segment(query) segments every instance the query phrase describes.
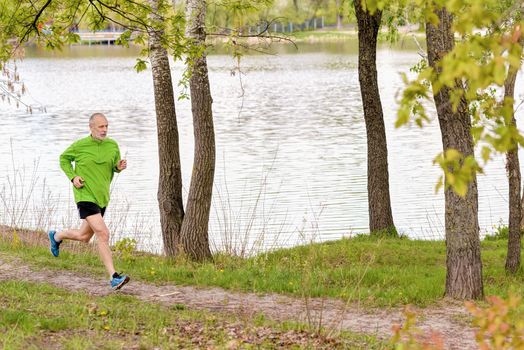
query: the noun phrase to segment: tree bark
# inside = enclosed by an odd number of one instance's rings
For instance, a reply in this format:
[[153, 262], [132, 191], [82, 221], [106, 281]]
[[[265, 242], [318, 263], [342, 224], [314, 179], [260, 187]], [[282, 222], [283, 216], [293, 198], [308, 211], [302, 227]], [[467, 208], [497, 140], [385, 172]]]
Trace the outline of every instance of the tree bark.
[[[149, 56], [152, 70], [157, 126], [159, 162], [159, 173], [158, 198], [164, 250], [167, 256], [175, 256], [178, 252], [180, 241], [180, 233], [184, 216], [182, 192], [182, 185], [181, 166], [179, 148], [179, 139], [171, 74], [167, 50], [161, 45], [161, 37], [162, 33], [153, 29], [149, 29]], [[158, 7], [158, 0], [149, 0], [155, 12]], [[152, 20], [161, 21], [159, 17]]]
[[[509, 227], [508, 248], [505, 266], [506, 271], [510, 273], [516, 273], [520, 266], [521, 244], [521, 229], [522, 211], [520, 194], [521, 190], [521, 176], [518, 152], [518, 143], [514, 148], [506, 153], [507, 164], [506, 165], [508, 175], [509, 205]], [[515, 68], [510, 67], [504, 86], [504, 97], [513, 100], [516, 77], [518, 72]], [[516, 126], [516, 119], [512, 112], [511, 125]]]
[[[445, 190], [445, 217], [447, 265], [446, 286], [446, 296], [458, 299], [478, 299], [483, 297], [482, 266], [480, 251], [480, 246], [478, 216], [478, 195], [476, 175], [469, 184], [467, 193], [464, 198], [455, 193], [451, 187]], [[442, 135], [443, 150], [456, 149], [466, 157], [474, 154], [473, 139], [471, 133], [471, 120], [465, 98], [460, 102], [456, 111], [453, 110], [450, 101], [450, 88], [444, 87], [433, 93]], [[454, 47], [454, 34], [452, 30], [453, 19], [446, 9], [434, 10], [439, 19], [438, 27], [428, 23], [426, 27], [429, 64], [439, 73], [438, 62]]]
[[212, 99], [210, 90], [205, 49], [205, 18], [206, 4], [204, 0], [188, 0], [186, 4], [186, 36], [192, 40], [192, 44], [203, 51], [191, 60], [189, 67], [191, 71], [189, 84], [190, 88], [195, 143], [194, 162], [185, 218], [182, 225], [181, 242], [185, 253], [193, 260], [201, 261], [212, 257], [209, 246], [208, 227], [211, 203], [215, 165], [215, 142], [212, 109]]
[[378, 232], [386, 232], [390, 234], [396, 234], [392, 214], [389, 187], [388, 160], [387, 142], [382, 108], [378, 86], [376, 63], [376, 52], [378, 31], [380, 27], [382, 12], [378, 11], [372, 15], [362, 8], [360, 0], [355, 0], [354, 3], [358, 25], [359, 53], [359, 78], [367, 135], [368, 195], [369, 217], [370, 230], [372, 234]]

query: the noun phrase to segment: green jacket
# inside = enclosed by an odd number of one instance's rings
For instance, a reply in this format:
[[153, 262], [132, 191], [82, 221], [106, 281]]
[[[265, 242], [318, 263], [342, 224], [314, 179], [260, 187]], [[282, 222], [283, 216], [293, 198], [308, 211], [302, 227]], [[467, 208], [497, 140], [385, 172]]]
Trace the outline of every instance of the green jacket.
[[[103, 140], [96, 140], [90, 135], [86, 137], [78, 140], [68, 147], [60, 156], [60, 166], [70, 181], [77, 176], [84, 178], [84, 186], [79, 189], [73, 186], [74, 195], [76, 203], [83, 201], [93, 202], [102, 208], [107, 207], [110, 198], [110, 184], [113, 178], [114, 173], [119, 171], [117, 165], [120, 159], [120, 153], [118, 145], [114, 140], [107, 138]], [[74, 168], [72, 164], [74, 161]]]

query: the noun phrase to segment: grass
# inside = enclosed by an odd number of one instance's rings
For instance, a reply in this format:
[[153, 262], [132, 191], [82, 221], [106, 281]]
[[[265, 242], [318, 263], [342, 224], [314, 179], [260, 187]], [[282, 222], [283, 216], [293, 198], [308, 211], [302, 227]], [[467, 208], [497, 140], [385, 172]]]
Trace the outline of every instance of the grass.
[[68, 291], [45, 284], [38, 284], [15, 281], [0, 281], [0, 306], [2, 310], [0, 314], [0, 347], [7, 349], [31, 349], [52, 348], [75, 349], [119, 349], [126, 348], [147, 349], [158, 348], [167, 349], [190, 348], [235, 349], [277, 349], [282, 342], [289, 344], [291, 349], [335, 348], [354, 349], [364, 347], [381, 350], [385, 346], [372, 337], [343, 333], [335, 339], [304, 330], [300, 325], [289, 324], [272, 324], [262, 319], [252, 322], [205, 312], [188, 311], [176, 306], [168, 307], [141, 301], [133, 297], [116, 294], [104, 297], [96, 297], [81, 293]]
[[[444, 294], [445, 278], [445, 243], [441, 241], [424, 241], [401, 238], [378, 238], [366, 236], [360, 236], [354, 238], [277, 250], [245, 259], [224, 255], [215, 255], [213, 262], [197, 264], [180, 259], [174, 261], [161, 256], [140, 253], [126, 254], [126, 258], [119, 257], [115, 251], [115, 264], [118, 270], [130, 274], [134, 279], [159, 284], [171, 284], [205, 286], [215, 286], [233, 290], [261, 293], [272, 292], [302, 297], [332, 297], [360, 303], [364, 306], [396, 306], [408, 304], [427, 306], [438, 302]], [[80, 250], [68, 242], [64, 243], [59, 259], [51, 256], [46, 245], [37, 245], [4, 239], [0, 241], [0, 252], [20, 258], [36, 268], [42, 267], [78, 271], [105, 277], [105, 273], [97, 254], [92, 250]], [[521, 271], [515, 276], [506, 275], [504, 268], [507, 241], [503, 240], [482, 241], [482, 256], [484, 268], [484, 281], [486, 295], [497, 295], [505, 297], [509, 291], [524, 295], [524, 277]]]
[[312, 31], [301, 31], [292, 33], [290, 36], [293, 40], [300, 41], [330, 40], [353, 39], [357, 39], [357, 33], [355, 30], [347, 31], [340, 31], [334, 30], [330, 31], [326, 30], [316, 30]]
[[[358, 33], [355, 28], [348, 30], [318, 30], [294, 32], [292, 34], [286, 33], [293, 41], [298, 43], [309, 42], [313, 43], [320, 42], [331, 42], [350, 41], [358, 42]], [[397, 39], [403, 42], [392, 45], [395, 47], [406, 47], [412, 49], [416, 49], [418, 48], [410, 39], [407, 46], [404, 39], [416, 36], [421, 43], [425, 42], [425, 35], [418, 32], [411, 32], [407, 33], [401, 33]], [[378, 40], [379, 44], [390, 44], [390, 40], [386, 31], [381, 31], [378, 36]]]

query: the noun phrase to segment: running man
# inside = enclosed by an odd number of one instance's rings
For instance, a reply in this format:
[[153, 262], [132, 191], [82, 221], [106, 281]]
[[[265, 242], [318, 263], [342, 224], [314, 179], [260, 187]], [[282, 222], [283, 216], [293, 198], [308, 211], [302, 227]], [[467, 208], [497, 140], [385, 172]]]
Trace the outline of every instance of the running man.
[[71, 229], [57, 232], [53, 230], [48, 232], [51, 253], [57, 258], [59, 254], [59, 246], [64, 239], [79, 241], [88, 243], [94, 234], [96, 235], [98, 248], [101, 259], [110, 277], [111, 289], [118, 290], [130, 280], [129, 276], [117, 273], [114, 267], [109, 242], [109, 230], [104, 221], [103, 217], [110, 198], [110, 186], [114, 173], [118, 173], [127, 168], [127, 161], [120, 159], [120, 153], [118, 145], [114, 140], [107, 138], [108, 126], [107, 118], [101, 113], [94, 113], [89, 120], [90, 135], [75, 142], [66, 149], [60, 156], [60, 166], [73, 185], [74, 195], [80, 217], [83, 221], [79, 229]]

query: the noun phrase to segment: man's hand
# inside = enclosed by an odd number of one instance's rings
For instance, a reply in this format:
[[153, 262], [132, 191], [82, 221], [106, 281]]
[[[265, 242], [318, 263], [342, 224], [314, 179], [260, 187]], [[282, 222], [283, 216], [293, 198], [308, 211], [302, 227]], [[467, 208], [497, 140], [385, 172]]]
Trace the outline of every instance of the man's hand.
[[77, 176], [73, 178], [73, 185], [78, 189], [82, 188], [84, 185], [84, 179], [81, 177], [79, 176]]
[[123, 159], [119, 161], [117, 165], [117, 169], [120, 171], [121, 171], [127, 168], [127, 160]]

